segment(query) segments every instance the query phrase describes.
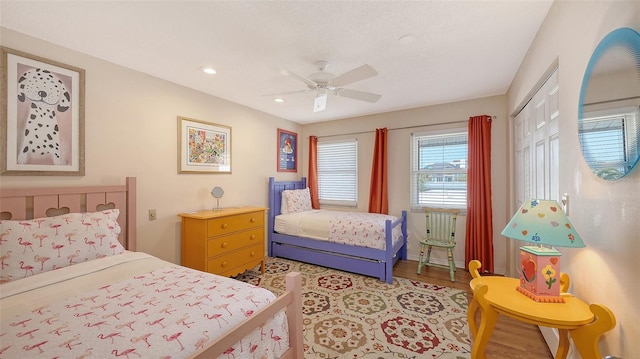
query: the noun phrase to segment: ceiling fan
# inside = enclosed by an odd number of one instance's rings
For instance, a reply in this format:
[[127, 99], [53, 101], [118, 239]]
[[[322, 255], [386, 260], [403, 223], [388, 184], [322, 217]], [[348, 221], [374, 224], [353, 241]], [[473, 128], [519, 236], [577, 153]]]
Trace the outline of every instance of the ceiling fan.
[[338, 76], [336, 76], [326, 71], [329, 66], [328, 61], [317, 61], [315, 64], [319, 71], [306, 77], [301, 76], [288, 69], [282, 69], [281, 73], [301, 81], [306, 84], [308, 89], [267, 95], [265, 96], [279, 96], [300, 93], [307, 93], [314, 92], [315, 96], [313, 112], [318, 112], [326, 109], [327, 98], [329, 94], [374, 103], [380, 99], [381, 95], [355, 90], [345, 88], [341, 87], [356, 82], [378, 75], [377, 71], [370, 66], [366, 64]]

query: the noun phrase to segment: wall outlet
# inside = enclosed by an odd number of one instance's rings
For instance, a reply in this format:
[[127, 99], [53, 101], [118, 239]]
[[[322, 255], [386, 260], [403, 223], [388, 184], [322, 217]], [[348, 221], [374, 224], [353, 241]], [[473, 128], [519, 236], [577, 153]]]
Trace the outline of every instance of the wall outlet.
[[149, 220], [156, 220], [157, 218], [157, 216], [156, 209], [150, 209], [149, 212]]

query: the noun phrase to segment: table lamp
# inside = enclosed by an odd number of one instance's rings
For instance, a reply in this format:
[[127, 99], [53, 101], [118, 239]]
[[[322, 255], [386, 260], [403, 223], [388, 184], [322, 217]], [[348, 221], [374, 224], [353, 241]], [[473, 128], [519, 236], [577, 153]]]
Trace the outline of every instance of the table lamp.
[[517, 290], [528, 297], [538, 302], [563, 303], [563, 299], [560, 295], [560, 253], [552, 246], [565, 247], [585, 247], [584, 243], [556, 200], [527, 199], [500, 234], [510, 238], [534, 243], [538, 246], [520, 246], [520, 263], [519, 268], [520, 284]]

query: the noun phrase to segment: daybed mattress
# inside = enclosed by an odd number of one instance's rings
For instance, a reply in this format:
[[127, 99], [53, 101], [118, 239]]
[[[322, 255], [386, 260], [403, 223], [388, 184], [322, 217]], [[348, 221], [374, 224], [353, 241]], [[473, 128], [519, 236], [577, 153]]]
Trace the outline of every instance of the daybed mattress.
[[[386, 245], [385, 238], [385, 220], [396, 221], [397, 217], [388, 215], [358, 212], [347, 212], [323, 210], [312, 210], [308, 211], [276, 215], [274, 223], [274, 229], [277, 233], [345, 244], [370, 248], [385, 250]], [[402, 240], [402, 233], [401, 226], [395, 226], [392, 231], [394, 245]]]
[[[90, 261], [43, 273], [0, 285], [1, 309], [0, 358], [45, 358], [112, 357], [123, 356], [129, 358], [185, 358], [249, 316], [256, 310], [274, 300], [275, 296], [269, 291], [231, 279], [201, 272], [167, 262], [143, 253], [127, 252], [123, 254]], [[287, 319], [283, 311], [227, 351], [223, 358], [243, 352], [249, 357], [278, 358], [288, 347]]]

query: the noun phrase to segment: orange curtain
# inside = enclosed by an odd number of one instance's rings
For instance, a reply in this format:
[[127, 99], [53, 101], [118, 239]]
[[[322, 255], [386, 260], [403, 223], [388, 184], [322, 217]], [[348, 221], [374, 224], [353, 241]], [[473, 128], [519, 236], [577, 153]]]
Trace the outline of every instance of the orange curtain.
[[369, 202], [369, 213], [375, 213], [388, 214], [388, 197], [387, 162], [387, 128], [380, 129], [376, 129], [371, 179]]
[[471, 260], [478, 259], [482, 264], [482, 271], [494, 273], [493, 233], [492, 220], [491, 185], [491, 117], [484, 115], [469, 118], [468, 137], [467, 204], [466, 231], [465, 262], [465, 268], [468, 269], [468, 264]]
[[312, 208], [315, 209], [319, 209], [320, 207], [319, 203], [318, 188], [317, 161], [317, 140], [318, 140], [316, 136], [309, 136], [309, 160], [308, 183], [308, 187], [310, 191]]

